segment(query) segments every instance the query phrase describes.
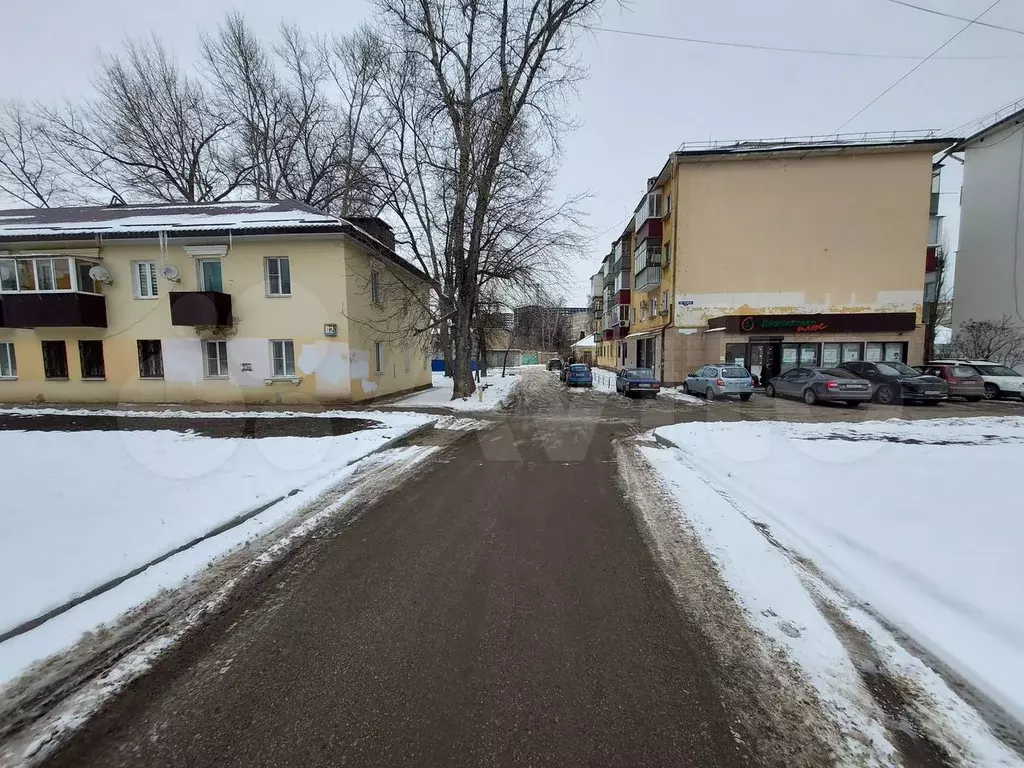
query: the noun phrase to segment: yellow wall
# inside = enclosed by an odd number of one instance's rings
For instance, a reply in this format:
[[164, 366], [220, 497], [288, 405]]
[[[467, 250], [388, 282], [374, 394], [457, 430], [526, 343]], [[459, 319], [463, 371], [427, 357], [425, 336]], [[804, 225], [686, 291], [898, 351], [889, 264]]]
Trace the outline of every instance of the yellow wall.
[[[228, 345], [229, 379], [206, 379], [201, 337], [194, 327], [171, 326], [168, 292], [198, 290], [197, 266], [181, 242], [173, 242], [163, 253], [155, 242], [109, 242], [99, 249], [100, 261], [112, 275], [112, 284], [103, 287], [108, 324], [106, 329], [56, 328], [0, 329], [0, 341], [15, 341], [19, 379], [0, 382], [0, 402], [262, 402], [313, 403], [364, 399], [369, 396], [358, 365], [363, 356], [373, 354], [363, 336], [353, 333], [351, 297], [347, 291], [348, 262], [362, 258], [362, 249], [349, 239], [330, 237], [235, 238], [223, 262], [224, 291], [231, 295], [235, 324], [225, 335]], [[158, 277], [158, 299], [139, 299], [134, 296], [131, 261], [156, 260], [158, 267], [173, 263], [181, 277], [177, 284]], [[82, 381], [77, 346], [78, 339], [103, 339], [106, 377], [103, 381]], [[290, 339], [294, 342], [297, 381], [270, 381], [270, 339]], [[264, 277], [264, 259], [269, 256], [289, 256], [291, 271], [291, 297], [268, 297]], [[40, 340], [62, 340], [67, 342], [69, 381], [44, 380]], [[165, 378], [158, 380], [140, 379], [136, 341], [142, 339], [162, 340]], [[424, 371], [422, 367], [409, 375], [382, 376], [373, 396], [430, 383], [429, 367]], [[49, 244], [37, 247], [5, 247], [13, 253], [68, 252]], [[324, 323], [337, 324], [337, 337], [326, 337]], [[356, 315], [366, 309], [356, 302]], [[189, 244], [212, 244], [210, 239]]]
[[733, 314], [921, 311], [931, 183], [931, 148], [902, 151], [781, 159], [733, 158], [681, 162], [676, 168], [673, 195], [675, 241], [672, 256], [675, 273], [675, 324], [682, 327], [704, 327], [708, 318]]

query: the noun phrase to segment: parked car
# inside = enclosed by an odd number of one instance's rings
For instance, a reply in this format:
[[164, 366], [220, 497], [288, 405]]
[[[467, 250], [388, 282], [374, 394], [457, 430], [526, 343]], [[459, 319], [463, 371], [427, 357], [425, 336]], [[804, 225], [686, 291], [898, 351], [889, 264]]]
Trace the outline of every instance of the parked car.
[[648, 368], [623, 368], [618, 371], [616, 379], [616, 390], [628, 397], [637, 396], [656, 396], [660, 390], [660, 382], [656, 377], [653, 370]]
[[972, 366], [949, 363], [937, 363], [933, 362], [916, 368], [923, 373], [941, 378], [947, 383], [949, 397], [960, 397], [970, 402], [979, 402], [985, 395], [985, 381]]
[[710, 401], [722, 396], [737, 396], [743, 401], [748, 401], [751, 397], [753, 385], [751, 374], [741, 366], [720, 364], [705, 366], [687, 377], [682, 386], [683, 392], [689, 394], [703, 395]]
[[563, 367], [562, 361], [556, 358], [552, 358], [547, 364], [547, 371], [557, 370], [561, 370]]
[[903, 402], [919, 402], [933, 404], [948, 398], [948, 386], [945, 381], [938, 377], [924, 374], [901, 362], [895, 361], [863, 362], [842, 362], [837, 368], [850, 371], [860, 377], [868, 380], [872, 386], [874, 400], [881, 404], [897, 404]]
[[1009, 367], [988, 361], [983, 361], [962, 359], [948, 360], [935, 360], [931, 364], [957, 364], [970, 366], [981, 376], [984, 382], [984, 398], [994, 400], [1003, 397], [1024, 398], [1024, 377]]
[[823, 401], [828, 402], [842, 402], [851, 407], [857, 407], [863, 402], [869, 402], [872, 396], [871, 383], [848, 370], [832, 368], [808, 368], [798, 367], [789, 369], [778, 376], [772, 378], [765, 386], [765, 394], [770, 397], [782, 396], [799, 398], [810, 405]]
[[568, 386], [578, 386], [593, 387], [593, 382], [592, 374], [589, 366], [585, 364], [572, 364], [565, 367], [566, 371], [565, 381]]

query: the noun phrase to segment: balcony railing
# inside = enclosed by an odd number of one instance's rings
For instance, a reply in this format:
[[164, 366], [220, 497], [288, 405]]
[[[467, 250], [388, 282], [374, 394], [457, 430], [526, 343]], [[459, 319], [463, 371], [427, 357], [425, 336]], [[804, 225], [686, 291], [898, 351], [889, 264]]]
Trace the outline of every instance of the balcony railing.
[[634, 272], [637, 276], [644, 270], [652, 266], [662, 266], [663, 251], [661, 244], [652, 244], [648, 242], [644, 242], [634, 253]]
[[639, 230], [648, 219], [652, 218], [656, 218], [660, 219], [661, 213], [661, 206], [662, 196], [660, 192], [650, 192], [644, 196], [634, 215], [634, 230]]
[[104, 295], [74, 292], [21, 292], [4, 294], [0, 300], [0, 327], [15, 328], [57, 328], [86, 327], [107, 328], [107, 319]]
[[635, 286], [635, 290], [639, 292], [648, 292], [654, 289], [658, 289], [661, 284], [663, 271], [661, 266], [649, 266], [636, 275]]
[[614, 284], [616, 272], [609, 269], [609, 271], [605, 274], [603, 279], [603, 283], [605, 287], [611, 286]]
[[629, 289], [631, 286], [630, 272], [619, 272], [615, 279], [614, 288], [616, 292]]
[[614, 327], [616, 319], [617, 319], [615, 313], [611, 311], [606, 311], [604, 314], [604, 328], [609, 329]]
[[175, 292], [169, 294], [170, 304], [171, 324], [177, 326], [227, 326], [233, 324], [231, 295], [215, 291]]

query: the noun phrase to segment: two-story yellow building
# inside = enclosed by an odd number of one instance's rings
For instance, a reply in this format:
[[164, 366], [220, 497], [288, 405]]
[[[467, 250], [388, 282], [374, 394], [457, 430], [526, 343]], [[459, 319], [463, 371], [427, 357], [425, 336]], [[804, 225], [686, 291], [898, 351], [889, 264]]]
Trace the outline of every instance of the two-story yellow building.
[[797, 365], [828, 366], [856, 360], [922, 361], [924, 332], [921, 318], [934, 154], [948, 148], [952, 141], [923, 136], [885, 136], [814, 140], [759, 141], [686, 146], [671, 155], [659, 174], [648, 181], [648, 190], [627, 227], [632, 237], [632, 317], [625, 350], [626, 364], [653, 368], [666, 385], [678, 384], [692, 371], [709, 362], [736, 362], [762, 379]]
[[340, 219], [293, 201], [153, 205], [126, 205], [0, 211], [0, 402], [188, 402], [309, 403], [362, 401], [431, 385], [425, 332], [430, 296], [429, 277], [395, 253], [392, 230], [378, 218]]

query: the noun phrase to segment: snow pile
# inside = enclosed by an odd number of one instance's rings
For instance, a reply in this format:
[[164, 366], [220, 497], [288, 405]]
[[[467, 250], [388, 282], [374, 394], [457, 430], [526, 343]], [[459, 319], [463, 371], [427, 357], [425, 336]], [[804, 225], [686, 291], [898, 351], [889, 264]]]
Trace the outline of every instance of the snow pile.
[[614, 394], [618, 392], [615, 385], [616, 377], [615, 373], [594, 367], [591, 370], [593, 381], [593, 390]]
[[[744, 598], [764, 592], [781, 595], [792, 591], [792, 586], [767, 589], [759, 558], [743, 554], [755, 522], [788, 549], [810, 558], [830, 578], [952, 668], [1019, 719], [1024, 717], [1024, 600], [1024, 561], [1020, 547], [1024, 532], [1019, 493], [1010, 482], [1024, 462], [1024, 418], [981, 418], [905, 422], [896, 420], [850, 424], [806, 424], [757, 422], [681, 424], [657, 429], [656, 434], [678, 446], [679, 451], [644, 450], [677, 492], [685, 512], [708, 539]], [[788, 620], [811, 625], [804, 606], [794, 608]], [[823, 650], [817, 637], [812, 652]], [[717, 505], [704, 498], [719, 497]]]
[[675, 401], [695, 406], [706, 406], [708, 403], [706, 399], [696, 397], [696, 396], [683, 392], [681, 388], [674, 388], [663, 388], [660, 393], [661, 396], [667, 397]]
[[[209, 438], [167, 431], [0, 432], [0, 483], [6, 492], [0, 521], [0, 584], [5, 585], [5, 598], [0, 604], [0, 635], [112, 580], [116, 579], [250, 511], [283, 498], [270, 509], [285, 516], [295, 512], [296, 490], [334, 481], [347, 465], [432, 419], [420, 414], [397, 414], [384, 427], [330, 437]], [[144, 585], [130, 603], [92, 617], [103, 622], [148, 599], [154, 592]], [[15, 671], [4, 655], [19, 636], [0, 644], [0, 681]], [[205, 562], [226, 550], [208, 546], [221, 537], [203, 543]], [[103, 602], [104, 594], [88, 602]]]
[[441, 373], [434, 373], [432, 377], [432, 389], [411, 395], [392, 404], [394, 407], [409, 408], [422, 408], [426, 407], [447, 408], [458, 411], [470, 411], [493, 410], [503, 407], [509, 400], [519, 382], [519, 371], [507, 372], [506, 377], [501, 377], [500, 370], [494, 375], [484, 376], [477, 384], [477, 391], [467, 398], [452, 400], [454, 382], [452, 378], [446, 377]]

